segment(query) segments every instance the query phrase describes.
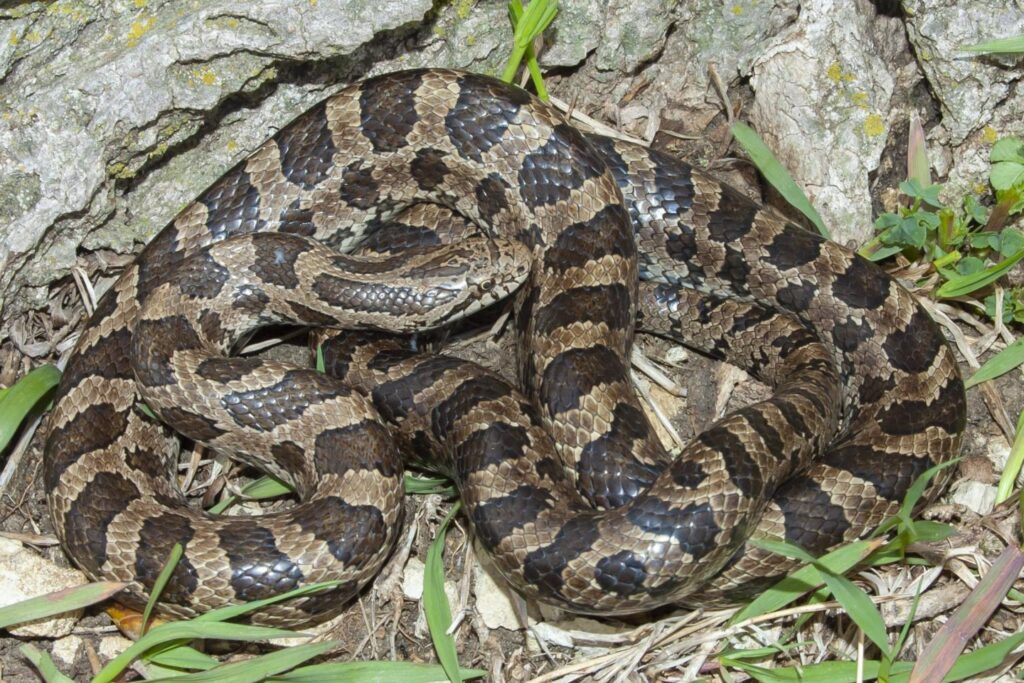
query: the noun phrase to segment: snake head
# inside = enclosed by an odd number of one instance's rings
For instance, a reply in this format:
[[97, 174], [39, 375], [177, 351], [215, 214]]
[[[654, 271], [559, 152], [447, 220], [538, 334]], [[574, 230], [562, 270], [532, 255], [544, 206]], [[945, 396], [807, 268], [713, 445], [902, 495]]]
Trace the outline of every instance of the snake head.
[[425, 253], [432, 254], [421, 271], [427, 291], [427, 298], [433, 299], [434, 305], [432, 325], [436, 326], [468, 316], [506, 298], [518, 289], [529, 276], [532, 260], [531, 251], [519, 241], [473, 237], [452, 245], [429, 248]]

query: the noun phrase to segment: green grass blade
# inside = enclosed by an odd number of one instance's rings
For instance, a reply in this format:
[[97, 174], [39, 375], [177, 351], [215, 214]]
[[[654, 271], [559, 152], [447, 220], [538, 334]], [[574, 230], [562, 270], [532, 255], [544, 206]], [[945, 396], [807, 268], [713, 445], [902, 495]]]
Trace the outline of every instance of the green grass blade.
[[743, 122], [735, 122], [731, 130], [732, 135], [748, 154], [754, 164], [769, 183], [793, 206], [806, 216], [815, 226], [821, 235], [827, 238], [831, 236], [820, 215], [812, 205], [802, 190], [796, 183], [757, 133]]
[[219, 622], [226, 621], [273, 604], [294, 598], [313, 594], [339, 587], [342, 583], [339, 581], [331, 581], [313, 584], [295, 589], [275, 596], [237, 605], [232, 605], [212, 610], [193, 619], [194, 622]]
[[[1012, 443], [1009, 456], [1000, 477], [997, 489], [996, 505], [1000, 504], [1010, 497], [1016, 484], [1017, 477], [1024, 465], [1024, 411], [1018, 418], [1013, 445]], [[1024, 502], [1024, 496], [1021, 501]]]
[[[824, 583], [819, 570], [812, 565], [807, 565], [795, 571], [761, 594], [730, 619], [730, 624], [737, 624], [746, 620], [781, 609]], [[842, 574], [864, 561], [873, 551], [882, 545], [881, 539], [872, 541], [858, 541], [841, 547], [821, 557], [818, 562], [836, 574]], [[750, 542], [760, 545], [764, 539]]]
[[833, 596], [857, 625], [880, 649], [884, 654], [888, 655], [889, 649], [885, 625], [877, 608], [868, 595], [840, 573], [833, 572], [829, 566], [819, 561], [800, 547], [788, 542], [763, 539], [750, 541], [754, 546], [807, 563], [815, 568]]
[[219, 514], [242, 498], [253, 500], [268, 499], [290, 494], [294, 490], [285, 483], [275, 478], [265, 475], [250, 482], [241, 489], [239, 496], [228, 496], [209, 508], [207, 512], [211, 514]]
[[404, 481], [406, 493], [414, 495], [439, 494], [446, 496], [455, 496], [457, 491], [449, 478], [438, 477], [432, 477], [416, 476], [406, 472]]
[[512, 0], [508, 3], [509, 17], [513, 25], [513, 48], [501, 77], [507, 83], [512, 83], [524, 56], [527, 60], [532, 79], [537, 89], [538, 95], [543, 100], [547, 101], [547, 93], [531, 46], [533, 42], [550, 24], [554, 19], [558, 11], [557, 0], [532, 0], [525, 9], [520, 0]]
[[879, 671], [879, 677], [883, 680], [888, 680], [891, 669], [895, 663], [892, 658], [902, 650], [908, 637], [910, 628], [914, 622], [915, 616], [918, 609], [923, 587], [923, 582], [918, 582], [913, 600], [906, 620], [901, 628], [900, 632], [887, 657], [882, 660]]
[[32, 370], [5, 391], [0, 399], [0, 453], [5, 449], [28, 414], [39, 406], [54, 390], [60, 380], [60, 372], [54, 365], [43, 365]]
[[165, 650], [145, 656], [148, 662], [164, 667], [185, 670], [208, 670], [219, 665], [218, 660], [213, 657], [186, 645], [172, 646]]
[[183, 554], [183, 548], [180, 543], [176, 543], [172, 548], [168, 558], [155, 581], [148, 600], [143, 612], [140, 630], [140, 634], [145, 634], [148, 628], [152, 611], [162, 592], [178, 564]]
[[890, 645], [888, 641], [886, 627], [877, 606], [865, 592], [844, 576], [825, 571], [818, 568], [832, 594], [853, 621], [861, 630], [878, 648], [885, 657], [891, 657]]
[[966, 295], [991, 284], [1010, 271], [1017, 262], [1024, 258], [1024, 249], [1009, 257], [981, 271], [967, 275], [952, 277], [935, 291], [939, 297], [948, 298]]
[[987, 53], [1013, 54], [1024, 53], [1024, 36], [1012, 37], [992, 40], [960, 48], [964, 52], [970, 52], [982, 54]]
[[45, 618], [75, 610], [107, 600], [124, 589], [127, 584], [115, 582], [96, 582], [61, 590], [26, 600], [0, 608], [0, 628], [6, 628], [10, 626]]
[[969, 378], [965, 382], [965, 387], [968, 388], [1000, 376], [1024, 364], [1024, 338], [1019, 338], [994, 355], [987, 361]]
[[913, 511], [924, 494], [933, 478], [943, 470], [960, 462], [961, 458], [955, 458], [948, 461], [935, 465], [923, 472], [915, 480], [905, 494], [899, 510], [895, 516], [883, 521], [868, 538], [877, 538], [895, 528], [899, 528], [912, 536], [912, 540], [918, 537], [917, 527], [919, 523], [913, 521], [912, 516]]
[[340, 645], [339, 641], [325, 641], [294, 646], [275, 651], [252, 659], [222, 665], [208, 670], [182, 676], [153, 680], [158, 681], [162, 680], [195, 683], [203, 682], [218, 683], [257, 683], [277, 674], [290, 670], [308, 660], [324, 654]]
[[951, 671], [966, 645], [995, 611], [1024, 567], [1024, 554], [1018, 546], [1012, 544], [1006, 547], [977, 585], [925, 647], [911, 676], [912, 681], [931, 681], [940, 680]]
[[451, 611], [444, 588], [443, 550], [448, 525], [462, 505], [457, 501], [439, 526], [436, 537], [429, 546], [425, 562], [423, 596], [423, 607], [428, 627], [437, 656], [450, 681], [460, 681], [457, 651], [454, 639], [447, 631], [452, 623]]
[[23, 656], [25, 656], [37, 670], [43, 680], [47, 683], [74, 683], [74, 681], [60, 672], [48, 654], [37, 649], [30, 644], [21, 645], [19, 650]]
[[[269, 679], [275, 683], [332, 683], [336, 681], [344, 681], [348, 683], [392, 683], [397, 680], [406, 683], [439, 683], [449, 680], [442, 666], [402, 662], [385, 662], [371, 661], [363, 662], [329, 663], [309, 665]], [[485, 676], [486, 672], [479, 669], [459, 669], [459, 675], [462, 680], [468, 680]]]
[[211, 639], [253, 642], [301, 635], [284, 629], [220, 622], [203, 622], [195, 619], [190, 621], [174, 622], [157, 626], [108, 663], [93, 680], [92, 683], [110, 683], [136, 659], [155, 647], [177, 641], [189, 641], [193, 639]]

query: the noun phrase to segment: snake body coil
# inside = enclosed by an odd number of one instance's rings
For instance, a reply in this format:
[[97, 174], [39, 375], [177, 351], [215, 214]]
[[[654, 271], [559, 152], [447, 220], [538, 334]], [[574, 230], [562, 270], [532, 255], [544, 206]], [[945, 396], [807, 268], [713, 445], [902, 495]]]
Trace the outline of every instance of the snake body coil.
[[[679, 161], [633, 145], [580, 133], [527, 93], [489, 78], [449, 71], [423, 70], [386, 75], [351, 86], [300, 117], [222, 178], [158, 235], [100, 302], [67, 367], [52, 417], [44, 471], [55, 528], [68, 554], [91, 576], [128, 581], [136, 598], [149, 589], [175, 541], [186, 550], [163, 596], [164, 611], [185, 615], [340, 575], [344, 586], [264, 612], [260, 621], [302, 622], [332, 613], [377, 570], [395, 535], [398, 464], [375, 414], [384, 413], [408, 447], [440, 453], [456, 478], [476, 534], [517, 589], [578, 611], [631, 612], [679, 600], [699, 589], [726, 597], [783, 567], [742, 544], [751, 533], [785, 537], [816, 551], [854, 537], [892, 513], [917, 474], [957, 454], [965, 421], [964, 391], [954, 359], [932, 320], [897, 283], [872, 264], [787, 222]], [[352, 283], [330, 287], [299, 250], [260, 240], [243, 243], [241, 261], [226, 263], [211, 244], [253, 233], [295, 233], [347, 252], [359, 243], [365, 226], [385, 222], [419, 201], [447, 205], [489, 234], [524, 243], [533, 267], [516, 303], [515, 326], [524, 394], [464, 361], [342, 343], [330, 352], [335, 371], [365, 385], [374, 406], [338, 385], [281, 367], [272, 378], [258, 378], [254, 360], [224, 360], [215, 368], [187, 355], [210, 339], [219, 354], [227, 348], [227, 318], [263, 320], [276, 305], [299, 323], [338, 324], [333, 315], [316, 307]], [[700, 324], [697, 346], [742, 363], [779, 385], [775, 396], [716, 423], [674, 461], [662, 450], [632, 391], [627, 360], [638, 313], [644, 327], [673, 336]], [[165, 418], [194, 439], [248, 453], [249, 445], [224, 436], [238, 424], [268, 435], [274, 472], [296, 481], [305, 503], [277, 516], [220, 519], [188, 510], [173, 483], [178, 441], [135, 407], [137, 380]], [[278, 304], [263, 289], [312, 282], [311, 299]], [[221, 387], [190, 392], [207, 401], [203, 410], [175, 404], [198, 373]], [[202, 302], [246, 268], [249, 272], [213, 314]], [[369, 326], [401, 328], [403, 311], [378, 308]], [[317, 417], [326, 404], [347, 402], [341, 426]], [[758, 350], [757, 338], [772, 333], [771, 351]], [[193, 302], [195, 314], [179, 316], [179, 301]], [[344, 465], [327, 461], [333, 451], [350, 454]], [[148, 347], [135, 340], [139, 329], [150, 328]], [[371, 302], [358, 296], [341, 307], [358, 308]], [[197, 343], [161, 344], [185, 336]]]

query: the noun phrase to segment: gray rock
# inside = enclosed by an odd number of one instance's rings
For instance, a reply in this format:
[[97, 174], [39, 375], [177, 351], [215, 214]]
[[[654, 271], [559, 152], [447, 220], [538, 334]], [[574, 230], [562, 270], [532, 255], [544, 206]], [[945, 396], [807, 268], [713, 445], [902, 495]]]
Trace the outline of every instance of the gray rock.
[[1019, 3], [1005, 0], [974, 0], [967, 2], [952, 0], [904, 0], [903, 7], [907, 15], [907, 33], [919, 63], [942, 110], [945, 142], [957, 146], [970, 135], [998, 118], [996, 112], [1015, 84], [1021, 80], [1021, 69], [1006, 68], [1019, 63], [1019, 58], [994, 56], [977, 56], [961, 52], [961, 48], [992, 39], [1024, 35], [1024, 13]]
[[891, 31], [903, 31], [896, 19], [876, 18], [869, 4], [815, 0], [803, 3], [799, 19], [790, 32], [780, 36], [772, 47], [753, 64], [752, 85], [756, 93], [749, 119], [820, 212], [837, 240], [863, 240], [871, 235], [872, 211], [868, 180], [884, 148], [890, 123], [890, 100], [894, 85], [887, 53], [892, 46]]
[[[77, 570], [58, 566], [17, 542], [6, 538], [0, 538], [0, 585], [3, 589], [0, 593], [0, 607], [6, 606], [85, 583], [86, 577]], [[36, 621], [20, 624], [9, 630], [14, 635], [27, 637], [60, 638], [69, 635], [81, 616], [83, 610], [79, 609]]]
[[[60, 0], [51, 4], [29, 3], [6, 11], [0, 63], [3, 97], [0, 112], [0, 206], [4, 206], [0, 237], [0, 297], [4, 320], [42, 300], [46, 286], [73, 266], [79, 246], [125, 249], [136, 240], [148, 238], [186, 203], [280, 125], [325, 95], [323, 86], [296, 78], [300, 85], [277, 84], [280, 68], [312, 69], [319, 63], [355, 68], [360, 59], [369, 59], [367, 44], [379, 34], [417, 26], [431, 7], [430, 0], [271, 0], [266, 2], [137, 0], [123, 3]], [[248, 93], [256, 104], [254, 110], [234, 113]]]

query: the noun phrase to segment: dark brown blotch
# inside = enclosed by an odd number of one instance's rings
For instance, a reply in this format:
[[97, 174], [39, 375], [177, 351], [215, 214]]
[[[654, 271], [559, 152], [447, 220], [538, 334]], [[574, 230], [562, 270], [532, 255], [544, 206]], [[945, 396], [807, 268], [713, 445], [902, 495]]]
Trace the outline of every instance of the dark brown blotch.
[[314, 463], [317, 471], [320, 475], [333, 474], [341, 475], [354, 470], [369, 470], [376, 471], [386, 477], [396, 477], [402, 470], [400, 458], [395, 448], [391, 435], [383, 425], [370, 421], [365, 421], [343, 427], [328, 429], [318, 434], [315, 440]]
[[212, 300], [218, 296], [223, 286], [230, 278], [230, 273], [226, 267], [217, 262], [211, 254], [209, 249], [204, 249], [183, 262], [175, 276], [174, 281], [179, 291], [186, 297], [194, 299]]
[[225, 430], [218, 427], [214, 419], [177, 407], [169, 407], [161, 410], [160, 415], [163, 420], [187, 437], [202, 443], [207, 443], [224, 434]]
[[583, 144], [578, 132], [564, 124], [556, 127], [547, 142], [538, 149], [524, 157], [518, 175], [520, 194], [528, 206], [535, 207], [555, 204], [566, 200], [589, 179], [599, 176], [605, 172], [604, 164]]
[[69, 553], [82, 568], [95, 577], [99, 577], [107, 558], [108, 527], [115, 518], [126, 510], [132, 502], [139, 499], [141, 495], [134, 483], [117, 472], [97, 472], [72, 502], [63, 519], [65, 545]]
[[188, 545], [195, 533], [189, 518], [173, 512], [166, 512], [145, 520], [139, 533], [139, 549], [136, 556], [135, 569], [135, 578], [150, 592], [162, 572], [175, 544], [180, 544], [185, 552], [174, 569], [159, 595], [160, 601], [183, 605], [189, 604], [190, 598], [198, 586], [198, 574], [188, 554]]
[[832, 502], [829, 494], [822, 489], [822, 483], [805, 476], [797, 476], [786, 481], [773, 498], [774, 503], [780, 507], [784, 517], [785, 539], [815, 554], [820, 554], [844, 540], [844, 535], [852, 527], [843, 507]]
[[623, 550], [613, 555], [601, 558], [595, 566], [595, 579], [604, 591], [622, 597], [626, 597], [645, 592], [645, 584], [648, 575], [644, 559], [627, 550]]
[[581, 398], [589, 393], [595, 386], [620, 382], [628, 385], [629, 381], [620, 356], [607, 346], [595, 346], [588, 348], [567, 350], [551, 361], [544, 370], [541, 388], [541, 399], [550, 416], [554, 416], [580, 407]]
[[637, 407], [621, 402], [614, 408], [612, 423], [608, 431], [583, 446], [576, 468], [579, 480], [579, 490], [593, 506], [606, 509], [616, 508], [626, 504], [649, 487], [660, 473], [660, 468], [639, 462], [631, 456], [642, 449], [642, 445], [650, 436], [650, 429], [646, 418]]
[[794, 283], [788, 283], [777, 290], [776, 299], [782, 308], [795, 313], [802, 313], [810, 307], [814, 300], [818, 290], [817, 285], [811, 282], [800, 280]]
[[768, 255], [764, 258], [767, 262], [781, 270], [799, 267], [814, 260], [819, 256], [823, 239], [792, 223], [786, 223], [782, 229], [765, 248]]
[[880, 268], [863, 258], [855, 255], [852, 261], [844, 272], [837, 275], [832, 285], [832, 294], [837, 298], [852, 307], [871, 310], [876, 309], [886, 301], [891, 284], [891, 279]]
[[286, 372], [280, 380], [270, 385], [250, 390], [226, 393], [221, 398], [221, 405], [231, 416], [234, 422], [241, 427], [261, 432], [268, 432], [279, 426], [300, 418], [309, 407], [353, 394], [351, 389], [338, 381], [310, 370], [299, 369]]
[[131, 376], [130, 356], [132, 337], [131, 331], [125, 327], [121, 327], [97, 339], [95, 343], [71, 357], [64, 372], [61, 377], [60, 390], [61, 395], [65, 394], [69, 389], [78, 386], [86, 377], [99, 377], [109, 379]]
[[698, 442], [719, 454], [729, 474], [729, 481], [749, 500], [760, 499], [765, 489], [765, 477], [749, 453], [742, 439], [725, 426], [718, 424], [698, 435]]
[[96, 403], [86, 408], [68, 423], [51, 431], [47, 443], [46, 456], [44, 460], [45, 474], [44, 480], [48, 491], [52, 491], [59, 485], [61, 476], [67, 468], [86, 454], [107, 448], [117, 442], [127, 428], [129, 413], [115, 410], [112, 405], [105, 403]]
[[740, 295], [749, 294], [749, 286], [751, 267], [742, 251], [726, 245], [725, 252], [725, 257], [717, 275], [730, 284], [734, 292]]
[[410, 165], [410, 171], [413, 179], [421, 190], [431, 191], [443, 184], [450, 171], [445, 162], [446, 153], [433, 148], [425, 148], [417, 151], [415, 157]]
[[544, 252], [544, 268], [549, 271], [560, 272], [573, 267], [585, 267], [604, 256], [614, 256], [629, 260], [637, 254], [628, 215], [619, 204], [610, 204], [599, 211], [588, 221], [571, 224], [559, 232], [556, 239]]
[[717, 208], [709, 213], [707, 217], [707, 228], [710, 238], [722, 244], [729, 245], [733, 244], [748, 234], [752, 226], [759, 207], [737, 191], [722, 185], [722, 193]]
[[167, 454], [147, 447], [143, 444], [134, 444], [130, 447], [125, 449], [124, 454], [125, 463], [133, 470], [140, 472], [153, 479], [166, 478], [170, 476], [169, 458]]
[[499, 213], [509, 208], [508, 195], [511, 189], [505, 180], [498, 173], [493, 173], [480, 181], [475, 189], [477, 209], [482, 220], [489, 225], [493, 224], [494, 217]]
[[689, 490], [695, 490], [706, 480], [707, 476], [702, 467], [697, 463], [685, 458], [677, 458], [670, 466], [670, 472], [673, 482], [680, 487]]
[[387, 550], [385, 543], [389, 537], [382, 510], [370, 505], [352, 505], [337, 496], [328, 496], [299, 507], [291, 514], [291, 521], [305, 532], [310, 533], [326, 545], [334, 558], [350, 569], [370, 566]]
[[376, 77], [365, 81], [361, 88], [359, 97], [361, 122], [360, 131], [378, 153], [393, 152], [408, 145], [408, 136], [418, 120], [416, 109], [416, 91], [420, 86], [422, 78], [419, 72], [408, 71]]
[[236, 381], [248, 376], [263, 364], [262, 359], [253, 357], [235, 357], [229, 358], [213, 357], [204, 360], [197, 366], [196, 373], [199, 377], [216, 382], [225, 383]]
[[499, 422], [495, 422], [482, 429], [472, 432], [470, 436], [456, 446], [453, 466], [461, 481], [468, 481], [468, 477], [473, 473], [500, 466], [504, 462], [522, 458], [531, 444], [527, 429], [520, 425]]
[[338, 318], [303, 304], [293, 301], [289, 301], [288, 306], [292, 313], [292, 323], [317, 326], [330, 326], [339, 324]]
[[508, 127], [516, 118], [522, 105], [529, 101], [528, 97], [524, 99], [518, 89], [487, 79], [467, 75], [459, 80], [459, 95], [454, 105], [445, 116], [445, 127], [450, 141], [460, 156], [480, 162], [483, 155], [502, 140]]
[[847, 317], [846, 321], [837, 322], [832, 331], [833, 342], [838, 349], [847, 353], [855, 351], [861, 343], [871, 338], [874, 334], [874, 330], [866, 320], [858, 320], [852, 317]]
[[[536, 549], [527, 554], [523, 562], [523, 576], [527, 582], [536, 586], [545, 594], [552, 597], [560, 597], [565, 583], [563, 572], [574, 559], [591, 550], [601, 533], [593, 515], [580, 515], [570, 519], [559, 531], [551, 544]], [[534, 520], [537, 515], [524, 515], [524, 519]]]
[[405, 418], [419, 407], [422, 407], [416, 396], [437, 382], [445, 372], [464, 365], [466, 361], [442, 355], [428, 356], [423, 362], [419, 363], [413, 371], [398, 379], [382, 383], [373, 389], [371, 394], [374, 405], [389, 422], [396, 422]]
[[[149, 243], [137, 259], [135, 266], [138, 270], [138, 279], [136, 287], [142, 301], [165, 281], [169, 274], [174, 272], [178, 265], [183, 259], [184, 253], [179, 251], [178, 232], [174, 225], [170, 224], [158, 233]], [[100, 301], [101, 307], [106, 298]]]
[[210, 234], [211, 241], [219, 241], [233, 236], [258, 232], [266, 228], [266, 223], [259, 216], [260, 198], [259, 190], [251, 183], [249, 175], [243, 170], [244, 161], [203, 193], [197, 201], [205, 205], [207, 210], [206, 225]]
[[868, 445], [842, 444], [827, 450], [823, 457], [822, 462], [840, 470], [844, 470], [856, 477], [870, 483], [881, 497], [890, 501], [899, 501], [919, 475], [935, 463], [928, 457], [915, 457], [878, 450]]
[[914, 314], [903, 329], [892, 332], [886, 338], [882, 345], [889, 363], [896, 368], [913, 374], [926, 372], [932, 366], [944, 343], [937, 325], [922, 308], [916, 307]]
[[929, 427], [936, 427], [950, 434], [960, 434], [966, 426], [966, 405], [963, 382], [958, 378], [952, 378], [941, 388], [936, 399], [930, 401], [910, 400], [904, 399], [889, 405], [875, 417], [885, 433], [895, 435], [911, 435], [922, 433]]
[[490, 550], [495, 549], [517, 529], [533, 523], [539, 518], [542, 513], [552, 508], [555, 503], [548, 491], [525, 484], [502, 496], [490, 498], [485, 502], [477, 504], [470, 509], [470, 516], [474, 523], [474, 528], [486, 548]]
[[302, 198], [295, 198], [288, 206], [281, 210], [278, 219], [278, 232], [308, 236], [313, 236], [316, 232], [316, 227], [313, 222], [313, 209], [302, 207]]
[[274, 139], [277, 145], [282, 173], [289, 182], [305, 190], [310, 190], [316, 187], [331, 175], [336, 149], [333, 142], [326, 111], [326, 102], [321, 102], [281, 131]]
[[198, 321], [199, 328], [204, 338], [213, 342], [223, 340], [228, 332], [222, 324], [222, 320], [219, 312], [210, 309], [202, 311]]
[[178, 379], [171, 365], [172, 356], [178, 351], [202, 349], [203, 345], [190, 321], [180, 314], [153, 320], [143, 320], [138, 322], [134, 333], [132, 362], [136, 378], [143, 385], [153, 387], [177, 384]]
[[297, 562], [277, 548], [276, 539], [272, 531], [260, 525], [258, 519], [224, 518], [222, 527], [217, 530], [221, 550], [226, 554], [231, 568], [230, 584], [237, 599], [242, 602], [268, 598], [299, 587], [304, 579], [303, 573]]
[[283, 469], [298, 478], [303, 476], [309, 472], [308, 461], [303, 446], [293, 441], [287, 440], [273, 444], [271, 448], [271, 455], [275, 463]]
[[462, 382], [431, 410], [431, 430], [435, 438], [442, 442], [448, 439], [457, 422], [475, 407], [482, 403], [503, 398], [512, 395], [512, 388], [496, 376], [481, 373]]
[[675, 508], [668, 502], [653, 496], [646, 496], [637, 500], [626, 514], [627, 519], [639, 529], [645, 532], [665, 537], [677, 543], [683, 553], [692, 555], [695, 561], [699, 561], [706, 555], [719, 548], [717, 538], [721, 530], [715, 519], [715, 512], [709, 503], [689, 504], [683, 508]]
[[373, 166], [366, 163], [362, 160], [357, 160], [342, 170], [342, 181], [339, 188], [339, 198], [346, 204], [365, 211], [371, 209], [379, 203], [380, 197], [380, 185], [373, 175], [374, 170]]
[[263, 233], [252, 238], [255, 255], [255, 260], [251, 267], [252, 272], [266, 283], [288, 289], [295, 289], [299, 284], [299, 278], [296, 269], [296, 264], [300, 256], [312, 249], [311, 243], [301, 237], [276, 233]]
[[255, 317], [263, 313], [270, 301], [270, 297], [259, 287], [252, 284], [242, 284], [235, 288], [231, 296], [231, 308], [236, 311]]
[[557, 330], [581, 322], [596, 324], [605, 323], [611, 331], [625, 330], [633, 325], [634, 317], [633, 293], [624, 283], [572, 288], [557, 295], [548, 304], [536, 311], [534, 326], [535, 334], [542, 336], [550, 336]]

